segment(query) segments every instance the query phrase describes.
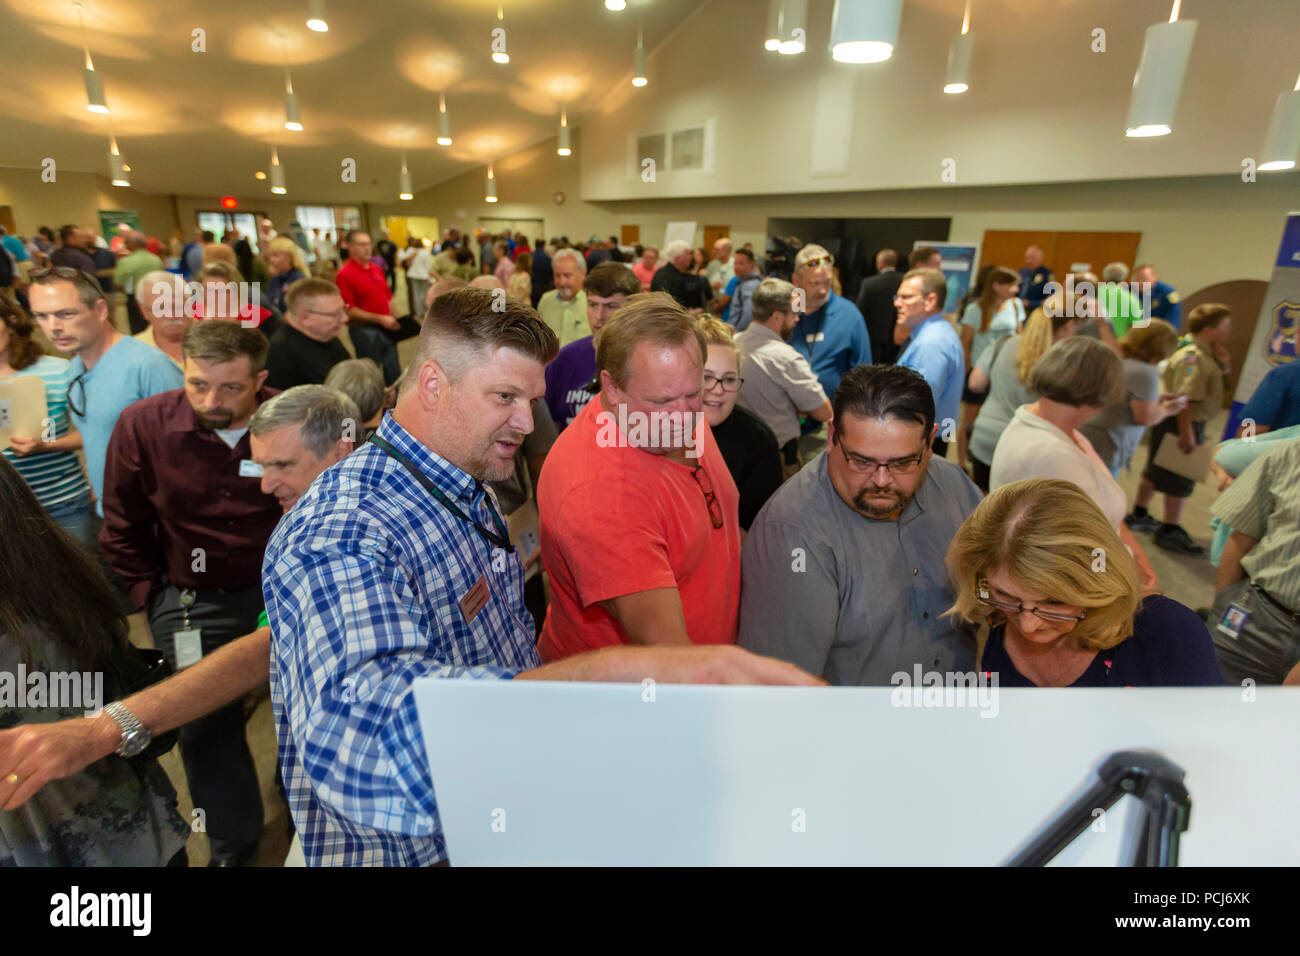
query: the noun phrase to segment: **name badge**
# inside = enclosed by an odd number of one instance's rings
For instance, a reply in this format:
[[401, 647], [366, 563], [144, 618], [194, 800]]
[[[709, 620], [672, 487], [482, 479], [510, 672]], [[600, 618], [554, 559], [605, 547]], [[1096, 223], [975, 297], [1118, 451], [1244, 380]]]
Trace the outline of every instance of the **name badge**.
[[1229, 604], [1216, 628], [1220, 632], [1234, 639], [1238, 638], [1247, 621], [1249, 615], [1246, 610], [1234, 604]]
[[249, 459], [244, 459], [239, 462], [239, 477], [246, 477], [261, 478], [263, 475], [263, 467]]
[[816, 332], [818, 333], [806, 335], [805, 338], [808, 344], [824, 341], [825, 336], [824, 332]]
[[460, 608], [467, 624], [472, 623], [473, 621], [486, 605], [490, 597], [490, 593], [485, 576], [481, 576], [459, 601]]
[[178, 670], [183, 669], [197, 662], [202, 658], [201, 629], [197, 628], [186, 629], [174, 632], [174, 642], [176, 665]]

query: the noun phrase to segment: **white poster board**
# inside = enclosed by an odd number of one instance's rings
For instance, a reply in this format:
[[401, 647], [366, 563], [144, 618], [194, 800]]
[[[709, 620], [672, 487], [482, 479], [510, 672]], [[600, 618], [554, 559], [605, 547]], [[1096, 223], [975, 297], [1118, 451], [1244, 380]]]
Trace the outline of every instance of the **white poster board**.
[[670, 243], [679, 239], [694, 247], [694, 239], [698, 223], [694, 221], [687, 222], [683, 221], [675, 222], [670, 221], [666, 227], [664, 243], [661, 249], [661, 260], [664, 260], [664, 252]]
[[9, 447], [10, 436], [15, 434], [27, 438], [36, 438], [42, 435], [47, 414], [45, 382], [37, 375], [21, 375], [0, 379], [0, 449]]
[[[631, 865], [991, 865], [1003, 862], [1055, 811], [1068, 802], [1102, 759], [1120, 749], [1154, 749], [1184, 768], [1192, 803], [1189, 828], [1182, 838], [1181, 865], [1295, 865], [1300, 862], [1300, 831], [1294, 825], [1300, 770], [1293, 730], [1300, 725], [1300, 690], [1261, 687], [1248, 702], [1240, 688], [1168, 689], [1002, 689], [995, 709], [893, 706], [891, 688], [699, 687], [420, 679], [413, 688], [452, 865], [568, 864]], [[1087, 831], [1057, 858], [1057, 864], [1116, 865], [1131, 796], [1106, 813], [1104, 829]]]

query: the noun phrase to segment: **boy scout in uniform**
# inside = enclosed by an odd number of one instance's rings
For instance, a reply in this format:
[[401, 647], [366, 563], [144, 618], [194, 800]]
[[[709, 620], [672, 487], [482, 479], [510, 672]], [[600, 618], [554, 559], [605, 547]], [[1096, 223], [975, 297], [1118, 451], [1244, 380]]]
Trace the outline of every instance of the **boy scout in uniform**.
[[[1179, 523], [1184, 502], [1191, 494], [1197, 482], [1157, 466], [1154, 461], [1166, 434], [1175, 434], [1179, 451], [1190, 455], [1204, 440], [1204, 425], [1222, 409], [1225, 391], [1225, 379], [1230, 359], [1223, 343], [1231, 332], [1231, 315], [1227, 306], [1220, 304], [1203, 304], [1192, 310], [1187, 320], [1192, 340], [1178, 349], [1169, 359], [1161, 375], [1161, 393], [1187, 395], [1187, 405], [1174, 417], [1166, 419], [1151, 429], [1148, 462], [1137, 491], [1133, 513], [1125, 517], [1126, 524], [1135, 531], [1155, 531], [1154, 540], [1160, 548], [1188, 555], [1203, 555], [1206, 549], [1195, 542]], [[1165, 495], [1165, 521], [1159, 524], [1146, 510], [1157, 490]]]
[[1220, 559], [1211, 631], [1220, 663], [1228, 682], [1281, 683], [1300, 663], [1300, 482], [1300, 440], [1284, 440], [1255, 460], [1215, 502], [1212, 513], [1233, 529]]

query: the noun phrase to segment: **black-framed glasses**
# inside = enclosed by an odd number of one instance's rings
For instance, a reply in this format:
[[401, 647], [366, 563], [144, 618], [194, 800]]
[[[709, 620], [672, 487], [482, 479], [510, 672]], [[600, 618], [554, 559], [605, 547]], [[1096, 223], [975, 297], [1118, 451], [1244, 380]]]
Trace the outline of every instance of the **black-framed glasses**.
[[925, 449], [912, 456], [884, 461], [877, 461], [847, 451], [841, 442], [835, 441], [851, 472], [862, 475], [873, 475], [882, 467], [889, 475], [906, 476], [914, 472], [924, 459]]
[[721, 506], [716, 497], [711, 481], [701, 464], [692, 470], [692, 475], [705, 497], [713, 529], [721, 529], [724, 525], [724, 516]]
[[720, 385], [725, 392], [737, 392], [743, 384], [744, 379], [737, 376], [726, 376], [722, 378], [717, 378], [706, 372], [703, 376], [703, 387], [705, 391], [713, 390], [716, 386]]
[[1056, 611], [1043, 610], [1036, 607], [1026, 607], [1019, 602], [1000, 601], [991, 597], [986, 580], [980, 579], [977, 582], [977, 598], [980, 603], [997, 609], [1007, 614], [1019, 615], [1027, 611], [1039, 619], [1049, 623], [1060, 624], [1076, 624], [1084, 620], [1087, 615], [1086, 609], [1077, 615]]
[[[86, 410], [86, 401], [84, 380], [89, 370], [84, 370], [70, 381], [67, 391], [67, 404], [74, 415], [85, 418]], [[81, 395], [80, 408], [74, 397], [74, 392], [79, 388]]]

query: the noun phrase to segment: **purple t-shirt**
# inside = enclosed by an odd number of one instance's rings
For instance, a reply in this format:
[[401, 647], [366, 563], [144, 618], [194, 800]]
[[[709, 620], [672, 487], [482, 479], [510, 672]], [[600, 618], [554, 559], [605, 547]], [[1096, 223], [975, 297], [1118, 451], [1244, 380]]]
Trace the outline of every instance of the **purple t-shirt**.
[[[1159, 595], [1145, 597], [1134, 618], [1134, 633], [1116, 647], [1099, 652], [1087, 669], [1071, 686], [1132, 686], [1218, 686], [1224, 683], [1211, 638], [1203, 621], [1196, 613], [1175, 601]], [[982, 659], [982, 671], [999, 673], [999, 685], [1003, 687], [1025, 687], [1036, 686], [1017, 670], [1006, 651], [1003, 639], [1004, 626], [992, 628]]]
[[587, 388], [596, 375], [596, 359], [592, 336], [573, 341], [562, 348], [556, 358], [545, 368], [546, 388], [545, 401], [558, 430], [562, 430], [575, 419], [592, 397]]

